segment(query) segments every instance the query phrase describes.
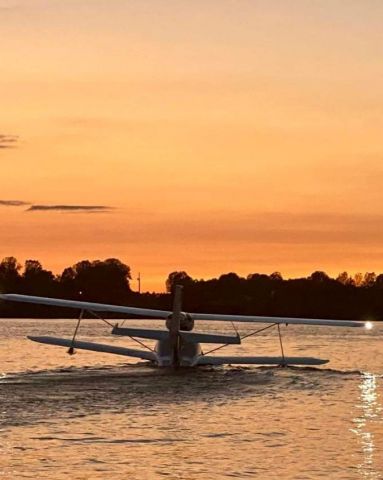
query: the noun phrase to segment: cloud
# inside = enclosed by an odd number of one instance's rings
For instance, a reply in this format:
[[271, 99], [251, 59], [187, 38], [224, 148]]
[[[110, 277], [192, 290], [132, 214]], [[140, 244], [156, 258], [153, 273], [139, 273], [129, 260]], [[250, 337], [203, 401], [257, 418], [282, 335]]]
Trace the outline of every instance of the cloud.
[[30, 205], [30, 202], [28, 202], [17, 200], [0, 200], [0, 206], [12, 206], [16, 207], [21, 206]]
[[112, 207], [108, 206], [98, 205], [32, 205], [25, 211], [51, 211], [74, 212], [82, 212], [93, 213], [106, 212], [112, 210]]
[[13, 148], [15, 147], [17, 142], [18, 142], [18, 137], [13, 135], [8, 135], [0, 134], [0, 149]]

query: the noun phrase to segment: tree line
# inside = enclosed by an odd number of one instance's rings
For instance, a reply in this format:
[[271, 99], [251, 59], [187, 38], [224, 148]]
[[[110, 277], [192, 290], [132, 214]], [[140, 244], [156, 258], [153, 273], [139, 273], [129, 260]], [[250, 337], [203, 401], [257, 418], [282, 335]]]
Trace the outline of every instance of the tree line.
[[[161, 309], [171, 309], [172, 295], [175, 284], [181, 284], [184, 288], [184, 310], [194, 312], [257, 315], [350, 319], [383, 319], [383, 275], [370, 272], [350, 275], [346, 272], [340, 273], [336, 278], [332, 278], [322, 271], [316, 271], [304, 278], [284, 279], [278, 271], [269, 275], [254, 272], [243, 278], [235, 273], [227, 273], [215, 278], [206, 280], [194, 279], [184, 271], [171, 272], [166, 280], [166, 293], [140, 293], [133, 291], [130, 284], [131, 278], [131, 268], [116, 258], [95, 261], [84, 260], [64, 269], [61, 274], [55, 275], [36, 260], [27, 260], [23, 266], [13, 257], [6, 257], [0, 263], [0, 292], [52, 297]], [[77, 316], [78, 312], [67, 309], [9, 302], [0, 302], [0, 317], [64, 317]]]

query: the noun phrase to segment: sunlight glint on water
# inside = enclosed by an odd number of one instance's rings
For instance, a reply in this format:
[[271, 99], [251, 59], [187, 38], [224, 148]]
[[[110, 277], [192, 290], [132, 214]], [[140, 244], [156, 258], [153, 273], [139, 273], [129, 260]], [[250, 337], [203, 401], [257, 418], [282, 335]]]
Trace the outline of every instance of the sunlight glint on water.
[[361, 416], [354, 419], [357, 428], [353, 430], [359, 437], [364, 455], [363, 462], [357, 466], [362, 477], [374, 479], [381, 478], [382, 472], [376, 472], [374, 469], [374, 457], [381, 454], [376, 451], [375, 439], [375, 435], [372, 429], [375, 421], [381, 422], [381, 417], [382, 407], [378, 400], [378, 393], [377, 388], [378, 380], [377, 375], [367, 372], [362, 375], [360, 386], [360, 405], [357, 406], [362, 410]]

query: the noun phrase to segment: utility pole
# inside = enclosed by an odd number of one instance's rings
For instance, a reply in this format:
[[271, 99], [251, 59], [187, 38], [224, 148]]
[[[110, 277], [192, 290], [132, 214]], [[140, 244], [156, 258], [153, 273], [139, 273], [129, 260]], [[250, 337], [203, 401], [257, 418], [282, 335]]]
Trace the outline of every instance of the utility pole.
[[140, 295], [141, 291], [141, 275], [139, 271], [138, 274], [138, 278], [137, 276], [138, 286], [138, 292]]

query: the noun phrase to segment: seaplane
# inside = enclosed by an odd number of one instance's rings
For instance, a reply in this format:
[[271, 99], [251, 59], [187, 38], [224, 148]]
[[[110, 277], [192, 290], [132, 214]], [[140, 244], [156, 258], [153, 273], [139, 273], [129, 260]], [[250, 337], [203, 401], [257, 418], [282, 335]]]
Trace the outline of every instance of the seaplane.
[[[172, 311], [158, 310], [53, 298], [14, 294], [0, 294], [2, 300], [76, 309], [80, 311], [72, 339], [67, 339], [48, 336], [29, 336], [30, 341], [68, 348], [69, 355], [75, 353], [75, 349], [107, 353], [147, 360], [156, 366], [177, 368], [184, 367], [194, 367], [210, 365], [235, 365], [246, 364], [292, 366], [314, 366], [326, 364], [329, 360], [310, 357], [287, 357], [284, 352], [281, 329], [282, 325], [306, 325], [372, 329], [372, 322], [348, 320], [313, 319], [309, 318], [279, 317], [189, 313], [182, 311], [182, 285], [176, 285], [174, 291], [173, 306]], [[281, 356], [219, 356], [210, 354], [228, 345], [239, 344], [246, 338], [272, 328], [277, 328]], [[77, 334], [85, 312], [107, 323], [112, 328], [111, 335], [130, 337], [146, 350], [127, 348], [115, 345], [88, 342], [77, 340]], [[135, 318], [140, 317], [165, 321], [166, 328], [161, 329], [129, 327], [109, 322], [101, 313], [123, 314]], [[235, 335], [198, 332], [194, 331], [195, 322], [208, 321], [231, 322]], [[235, 325], [236, 323], [265, 324], [261, 327], [241, 337]], [[214, 348], [205, 352], [201, 349], [201, 344], [219, 344]], [[156, 340], [155, 348], [145, 345], [142, 340]]]

